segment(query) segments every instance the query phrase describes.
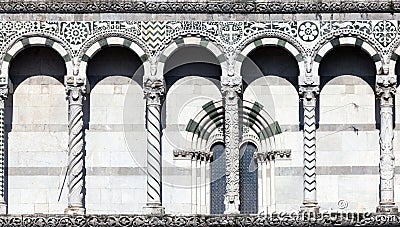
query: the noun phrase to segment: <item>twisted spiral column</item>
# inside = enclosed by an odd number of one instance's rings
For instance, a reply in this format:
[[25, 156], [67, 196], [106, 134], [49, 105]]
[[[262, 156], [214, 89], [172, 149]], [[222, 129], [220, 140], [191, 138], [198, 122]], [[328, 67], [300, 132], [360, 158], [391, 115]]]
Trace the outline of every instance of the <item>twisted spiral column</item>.
[[394, 185], [395, 163], [395, 157], [393, 151], [393, 140], [394, 136], [393, 131], [393, 100], [396, 90], [395, 81], [390, 81], [388, 77], [380, 78], [378, 76], [377, 85], [377, 94], [380, 99], [380, 147], [380, 162], [379, 166], [380, 174], [380, 198], [379, 205], [377, 208], [377, 212], [382, 213], [398, 213], [398, 208], [395, 204], [394, 197]]
[[5, 101], [7, 97], [8, 92], [8, 88], [1, 88], [0, 91], [0, 214], [6, 214], [7, 212], [7, 206], [5, 200], [5, 183], [4, 185], [5, 179], [5, 123], [4, 119], [5, 105]]
[[161, 97], [164, 91], [163, 86], [159, 86], [155, 87], [153, 86], [151, 87], [145, 88], [145, 93], [147, 104], [146, 112], [147, 138], [147, 201], [145, 209], [146, 213], [159, 214], [164, 214], [164, 208], [162, 207], [161, 196], [161, 176], [161, 114]]
[[68, 207], [65, 212], [68, 214], [85, 214], [84, 201], [84, 156], [83, 145], [84, 141], [83, 134], [83, 110], [82, 106], [84, 87], [80, 86], [71, 86], [67, 88], [67, 92], [69, 103], [69, 113], [68, 117], [69, 137], [68, 150], [69, 148], [68, 159]]
[[302, 96], [304, 115], [304, 123], [303, 140], [304, 144], [303, 151], [303, 163], [304, 167], [303, 178], [303, 203], [302, 210], [314, 212], [318, 212], [319, 210], [316, 195], [317, 192], [316, 187], [316, 116], [315, 112], [316, 104], [316, 96], [318, 93], [318, 87], [300, 87], [300, 95]]
[[239, 98], [240, 86], [226, 86], [222, 88], [224, 96], [225, 114], [225, 142], [226, 164], [226, 193], [224, 202], [225, 204], [225, 214], [236, 214], [240, 213], [239, 207], [240, 203], [239, 190]]

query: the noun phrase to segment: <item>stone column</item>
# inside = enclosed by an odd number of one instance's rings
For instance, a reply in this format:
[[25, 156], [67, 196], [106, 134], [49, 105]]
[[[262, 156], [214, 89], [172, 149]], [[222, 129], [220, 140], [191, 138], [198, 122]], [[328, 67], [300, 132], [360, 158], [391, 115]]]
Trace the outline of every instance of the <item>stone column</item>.
[[303, 179], [303, 205], [301, 206], [301, 210], [306, 212], [310, 212], [319, 213], [319, 208], [316, 196], [316, 114], [315, 110], [316, 106], [316, 97], [319, 92], [319, 88], [315, 86], [302, 86], [299, 90], [300, 95], [303, 103], [304, 119], [304, 126], [303, 137], [304, 145], [303, 149], [304, 154], [303, 159], [304, 168]]
[[200, 161], [199, 159], [200, 165], [200, 186], [199, 184], [200, 192], [200, 214], [205, 214], [206, 212], [206, 158], [204, 152], [201, 152], [200, 155]]
[[379, 205], [377, 208], [377, 212], [382, 213], [398, 213], [398, 208], [395, 204], [394, 199], [394, 185], [395, 163], [395, 158], [393, 152], [393, 100], [396, 90], [396, 80], [394, 76], [382, 75], [377, 77], [376, 92], [380, 100], [380, 162], [379, 166], [380, 174], [380, 198]]
[[147, 106], [146, 115], [147, 139], [147, 201], [145, 209], [145, 212], [151, 214], [164, 214], [164, 208], [162, 207], [161, 194], [161, 162], [162, 164], [161, 154], [161, 100], [164, 93], [164, 87], [162, 81], [155, 81], [146, 84], [144, 89], [146, 101], [146, 108]]
[[196, 152], [192, 152], [191, 163], [191, 200], [192, 206], [191, 204], [192, 210], [192, 214], [197, 214], [197, 154]]
[[205, 200], [206, 198], [205, 205], [205, 214], [210, 214], [210, 209], [211, 211], [210, 204], [211, 188], [210, 190], [211, 182], [211, 172], [210, 174], [211, 166], [211, 157], [209, 152], [206, 152], [206, 156], [205, 171], [206, 171], [205, 178], [206, 176], [205, 183]]
[[264, 162], [263, 156], [262, 153], [255, 153], [254, 156], [255, 160], [257, 163], [257, 169], [258, 177], [257, 175], [258, 193], [258, 212], [264, 214], [266, 213], [264, 209], [265, 205], [263, 198], [264, 196], [264, 192], [266, 189], [263, 184], [264, 176], [262, 170], [263, 170]]
[[74, 76], [67, 76], [66, 78], [68, 105], [69, 105], [68, 118], [69, 138], [68, 147], [68, 199], [68, 207], [65, 211], [66, 214], [75, 215], [81, 215], [85, 214], [84, 199], [84, 175], [85, 171], [84, 162], [84, 150], [83, 146], [84, 142], [83, 130], [83, 98], [85, 91], [84, 79]]
[[4, 185], [5, 179], [5, 122], [4, 118], [5, 108], [5, 102], [7, 98], [8, 94], [8, 88], [6, 87], [1, 87], [0, 90], [0, 214], [7, 214], [7, 205], [5, 201], [5, 183]]
[[226, 193], [224, 202], [225, 204], [225, 214], [236, 214], [240, 213], [239, 207], [240, 203], [239, 192], [239, 94], [241, 90], [241, 86], [239, 85], [229, 86], [223, 85], [222, 88], [225, 111], [225, 119], [224, 123], [225, 125], [226, 167]]
[[271, 212], [275, 212], [276, 210], [276, 192], [275, 175], [275, 158], [274, 156], [270, 156], [269, 160], [270, 166], [270, 210]]

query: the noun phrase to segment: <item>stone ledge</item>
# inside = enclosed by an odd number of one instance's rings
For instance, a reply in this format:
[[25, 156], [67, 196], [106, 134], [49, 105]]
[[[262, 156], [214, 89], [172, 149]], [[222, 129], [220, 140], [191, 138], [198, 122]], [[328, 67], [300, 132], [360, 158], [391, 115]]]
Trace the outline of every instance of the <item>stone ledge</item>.
[[389, 215], [369, 213], [358, 213], [350, 212], [346, 213], [342, 212], [321, 213], [316, 216], [299, 213], [284, 213], [269, 215], [190, 215], [186, 216], [158, 215], [84, 215], [80, 216], [64, 215], [10, 215], [0, 216], [0, 225], [5, 226], [234, 226], [323, 226], [383, 226], [395, 226], [400, 224], [400, 215]]
[[0, 12], [3, 13], [127, 13], [131, 12], [144, 13], [274, 13], [278, 14], [297, 13], [350, 13], [354, 12], [365, 13], [384, 12], [391, 13], [400, 12], [400, 2], [396, 1], [362, 1], [358, 0], [346, 1], [297, 1], [293, 0], [285, 1], [237, 1], [205, 1], [203, 0], [198, 2], [188, 1], [177, 2], [171, 1], [167, 2], [153, 1], [137, 1], [133, 0], [123, 1], [114, 1], [110, 0], [104, 1], [78, 1], [44, 0], [34, 1], [4, 1], [0, 2]]

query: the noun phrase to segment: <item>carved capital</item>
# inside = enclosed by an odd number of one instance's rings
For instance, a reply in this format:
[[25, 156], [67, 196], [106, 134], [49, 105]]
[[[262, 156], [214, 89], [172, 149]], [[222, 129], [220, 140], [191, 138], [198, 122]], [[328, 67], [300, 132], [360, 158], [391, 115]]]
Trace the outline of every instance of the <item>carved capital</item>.
[[299, 89], [299, 93], [304, 106], [315, 106], [316, 104], [316, 98], [319, 93], [319, 88], [316, 86], [301, 86]]
[[161, 105], [161, 99], [165, 92], [165, 87], [162, 81], [158, 80], [152, 80], [148, 79], [145, 83], [144, 92], [145, 97], [147, 101], [147, 105]]
[[376, 87], [376, 95], [380, 98], [381, 106], [389, 106], [389, 107], [393, 105], [393, 98], [396, 92], [396, 79], [395, 75], [379, 75], [377, 76]]
[[290, 159], [291, 155], [291, 150], [289, 149], [280, 149], [282, 150], [273, 149], [273, 150], [265, 152], [258, 152], [254, 154], [254, 158], [259, 162], [265, 162], [278, 159]]
[[240, 76], [236, 75], [232, 76], [222, 76], [221, 79], [222, 91], [227, 90], [233, 88], [233, 89], [237, 89], [239, 93], [241, 92], [242, 80], [242, 79]]
[[222, 94], [223, 94], [227, 97], [234, 95], [236, 96], [237, 94], [241, 93], [241, 88], [242, 86], [241, 79], [239, 76], [235, 76], [229, 77], [229, 76], [227, 77], [222, 77], [222, 81], [221, 82], [222, 86], [221, 88]]
[[71, 105], [82, 105], [83, 98], [86, 90], [84, 86], [68, 86], [67, 89], [67, 94], [70, 106]]

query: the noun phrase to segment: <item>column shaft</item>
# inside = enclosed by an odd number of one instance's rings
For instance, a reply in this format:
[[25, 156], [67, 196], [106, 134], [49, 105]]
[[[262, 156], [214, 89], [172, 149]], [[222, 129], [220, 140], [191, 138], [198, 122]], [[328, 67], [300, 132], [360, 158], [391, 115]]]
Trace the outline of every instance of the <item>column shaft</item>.
[[223, 87], [224, 98], [225, 112], [225, 142], [226, 150], [225, 148], [226, 158], [226, 193], [224, 202], [225, 204], [225, 214], [236, 214], [240, 212], [239, 209], [240, 202], [239, 193], [239, 96], [240, 86], [235, 87]]
[[395, 163], [395, 157], [393, 151], [393, 140], [394, 136], [393, 131], [393, 98], [396, 91], [395, 82], [391, 82], [390, 77], [386, 76], [378, 76], [377, 85], [377, 94], [380, 98], [380, 162], [379, 166], [380, 174], [380, 200], [379, 205], [377, 208], [377, 212], [392, 213], [397, 213], [398, 209], [394, 201], [394, 185]]
[[275, 196], [276, 198], [275, 187], [275, 161], [276, 160], [272, 159], [270, 161], [270, 194], [271, 212], [275, 212], [276, 210], [276, 201]]
[[8, 92], [8, 88], [1, 88], [0, 91], [0, 214], [6, 214], [7, 212], [7, 206], [5, 200], [5, 177], [5, 122], [4, 118], [5, 108], [5, 103], [7, 96]]
[[192, 167], [191, 172], [191, 205], [192, 209], [191, 213], [193, 214], [197, 214], [197, 172], [196, 174], [197, 166], [197, 155], [193, 155], [191, 162]]
[[[302, 209], [307, 211], [314, 212], [318, 212], [319, 210], [317, 205], [316, 190], [316, 115], [315, 111], [316, 105], [316, 96], [318, 93], [318, 87], [300, 87], [300, 93], [302, 96], [304, 115], [304, 126], [303, 139], [304, 143], [303, 158], [304, 169], [303, 176], [303, 204]], [[271, 169], [272, 172], [272, 166]]]
[[84, 173], [85, 169], [84, 164], [84, 151], [83, 146], [84, 142], [83, 131], [83, 95], [85, 90], [83, 86], [69, 86], [67, 90], [69, 104], [68, 125], [69, 129], [68, 158], [68, 207], [65, 212], [68, 214], [76, 214], [80, 215], [85, 213], [84, 202]]
[[145, 213], [156, 214], [164, 214], [164, 209], [162, 206], [161, 195], [162, 181], [161, 166], [162, 162], [161, 155], [162, 154], [161, 147], [161, 98], [164, 92], [164, 88], [162, 84], [162, 83], [156, 82], [145, 88], [146, 106], [146, 117], [147, 139], [147, 201], [145, 209]]
[[161, 130], [160, 117], [160, 106], [151, 104], [147, 106], [147, 206], [160, 206], [161, 204], [161, 149], [160, 145], [161, 141], [160, 128]]
[[257, 157], [257, 166], [258, 166], [257, 170], [258, 174], [257, 178], [258, 192], [258, 209], [259, 213], [263, 212], [264, 210], [263, 196], [265, 188], [263, 184], [263, 180], [264, 176], [262, 172], [262, 169], [263, 163], [261, 159]]

